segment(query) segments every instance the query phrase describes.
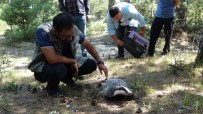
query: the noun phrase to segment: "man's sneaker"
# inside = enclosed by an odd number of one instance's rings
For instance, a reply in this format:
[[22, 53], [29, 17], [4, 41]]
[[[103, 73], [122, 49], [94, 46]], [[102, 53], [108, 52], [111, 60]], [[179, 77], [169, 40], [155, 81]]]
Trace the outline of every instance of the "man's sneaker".
[[116, 59], [124, 59], [124, 56], [119, 55], [114, 58]]

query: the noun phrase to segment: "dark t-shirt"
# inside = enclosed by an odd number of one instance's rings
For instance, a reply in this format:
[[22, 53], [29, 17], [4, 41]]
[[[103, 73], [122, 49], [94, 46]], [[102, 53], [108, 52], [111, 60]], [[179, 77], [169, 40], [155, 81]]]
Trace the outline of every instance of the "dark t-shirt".
[[[48, 46], [53, 47], [53, 42], [51, 42], [49, 35], [46, 31], [41, 28], [39, 28], [38, 30], [37, 28], [36, 35], [36, 41], [37, 45], [41, 48], [46, 47], [50, 47]], [[82, 44], [85, 38], [85, 37], [80, 31], [80, 37], [79, 44]]]

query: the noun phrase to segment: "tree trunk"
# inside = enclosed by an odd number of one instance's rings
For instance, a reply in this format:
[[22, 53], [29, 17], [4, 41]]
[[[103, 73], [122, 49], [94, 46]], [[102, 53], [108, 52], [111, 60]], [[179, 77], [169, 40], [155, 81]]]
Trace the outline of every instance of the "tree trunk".
[[195, 61], [195, 64], [203, 64], [203, 37], [201, 41], [200, 41], [198, 53]]
[[115, 0], [109, 0], [108, 7], [109, 10], [111, 7], [112, 6], [115, 4]]

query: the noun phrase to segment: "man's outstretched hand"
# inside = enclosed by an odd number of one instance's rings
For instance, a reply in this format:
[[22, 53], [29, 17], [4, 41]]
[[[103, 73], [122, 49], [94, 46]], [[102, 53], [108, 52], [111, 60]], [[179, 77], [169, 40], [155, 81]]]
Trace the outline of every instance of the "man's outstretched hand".
[[102, 75], [104, 73], [107, 80], [108, 76], [108, 71], [107, 67], [103, 64], [99, 64], [98, 67], [99, 70]]

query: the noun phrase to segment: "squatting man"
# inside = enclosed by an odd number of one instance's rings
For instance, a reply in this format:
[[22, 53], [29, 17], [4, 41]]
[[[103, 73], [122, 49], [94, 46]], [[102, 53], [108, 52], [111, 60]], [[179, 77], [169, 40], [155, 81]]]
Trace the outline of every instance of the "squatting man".
[[[34, 76], [36, 80], [43, 83], [47, 82], [46, 90], [49, 95], [54, 96], [60, 94], [61, 92], [58, 87], [60, 82], [67, 84], [74, 84], [73, 76], [79, 76], [92, 73], [94, 71], [98, 68], [101, 74], [105, 73], [106, 79], [108, 76], [108, 70], [104, 63], [100, 58], [98, 53], [94, 47], [92, 46], [90, 42], [85, 39], [85, 35], [83, 35], [81, 31], [74, 25], [73, 17], [69, 14], [64, 12], [60, 13], [53, 18], [53, 22], [44, 23], [39, 26], [36, 31], [36, 38], [35, 40], [36, 44], [34, 52], [33, 58], [28, 67], [33, 73], [34, 71]], [[83, 57], [80, 55], [76, 55], [77, 47], [78, 43], [82, 45], [86, 48], [88, 52], [94, 59], [91, 59], [87, 57]]]

